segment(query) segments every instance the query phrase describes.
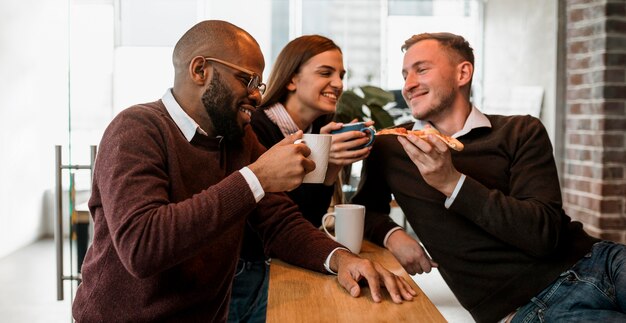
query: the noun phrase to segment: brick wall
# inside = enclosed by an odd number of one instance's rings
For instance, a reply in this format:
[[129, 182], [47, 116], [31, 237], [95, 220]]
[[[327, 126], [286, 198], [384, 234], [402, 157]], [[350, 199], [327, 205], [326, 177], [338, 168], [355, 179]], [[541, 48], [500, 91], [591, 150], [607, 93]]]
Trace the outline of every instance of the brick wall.
[[566, 112], [563, 184], [564, 203], [566, 211], [571, 217], [584, 223], [586, 231], [595, 236], [619, 242], [626, 243], [626, 21], [626, 0], [565, 0], [566, 10]]

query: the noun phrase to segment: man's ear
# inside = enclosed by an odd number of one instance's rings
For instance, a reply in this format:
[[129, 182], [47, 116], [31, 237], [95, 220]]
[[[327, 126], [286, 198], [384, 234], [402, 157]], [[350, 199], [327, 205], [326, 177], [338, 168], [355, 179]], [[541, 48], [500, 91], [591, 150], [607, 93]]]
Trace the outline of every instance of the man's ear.
[[200, 84], [204, 84], [207, 78], [208, 69], [205, 65], [205, 61], [202, 57], [198, 56], [198, 57], [193, 58], [189, 66], [189, 73], [191, 80], [195, 83]]
[[466, 61], [463, 61], [463, 62], [457, 65], [458, 77], [458, 87], [462, 87], [470, 83], [472, 79], [473, 73], [473, 66], [470, 62]]

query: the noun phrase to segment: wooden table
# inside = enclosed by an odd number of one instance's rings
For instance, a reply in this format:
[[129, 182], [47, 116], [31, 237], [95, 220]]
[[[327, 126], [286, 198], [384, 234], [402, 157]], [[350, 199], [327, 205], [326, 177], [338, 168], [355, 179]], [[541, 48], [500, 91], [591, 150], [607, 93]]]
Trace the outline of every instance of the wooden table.
[[434, 305], [415, 283], [390, 252], [364, 240], [360, 256], [369, 259], [377, 261], [396, 274], [404, 277], [418, 294], [412, 301], [406, 301], [402, 304], [394, 304], [387, 292], [383, 292], [383, 301], [379, 303], [374, 303], [370, 295], [370, 290], [366, 287], [362, 288], [360, 297], [354, 298], [340, 286], [335, 275], [326, 275], [290, 265], [277, 259], [273, 259], [271, 264], [267, 314], [267, 322], [272, 323], [297, 322], [354, 322], [358, 323], [367, 322], [447, 322]]

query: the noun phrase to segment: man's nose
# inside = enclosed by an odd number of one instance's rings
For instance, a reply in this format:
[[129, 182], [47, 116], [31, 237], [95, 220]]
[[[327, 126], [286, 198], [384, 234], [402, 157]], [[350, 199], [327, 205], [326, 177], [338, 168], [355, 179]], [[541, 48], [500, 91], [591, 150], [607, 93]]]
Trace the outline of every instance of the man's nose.
[[254, 89], [254, 90], [247, 92], [249, 93], [248, 96], [252, 102], [250, 103], [256, 107], [260, 106], [262, 99], [262, 95], [259, 89]]
[[419, 80], [416, 74], [417, 73], [408, 73], [405, 79], [404, 85], [403, 88], [403, 94], [405, 94], [405, 95], [411, 91], [411, 90], [419, 85]]

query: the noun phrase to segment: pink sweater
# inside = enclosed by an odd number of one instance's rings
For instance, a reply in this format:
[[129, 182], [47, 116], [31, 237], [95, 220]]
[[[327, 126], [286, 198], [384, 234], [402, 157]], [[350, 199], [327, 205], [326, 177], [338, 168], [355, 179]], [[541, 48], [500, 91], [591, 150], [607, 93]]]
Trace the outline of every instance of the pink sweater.
[[240, 251], [245, 223], [249, 222], [263, 239], [266, 253], [303, 267], [324, 272], [323, 262], [331, 251], [339, 246], [304, 220], [294, 204], [283, 194], [268, 194], [257, 204], [245, 180], [238, 170], [254, 161], [265, 150], [258, 142], [250, 127], [246, 128], [243, 147], [232, 147], [218, 139], [197, 134], [190, 143], [186, 140], [160, 101], [129, 108], [121, 112], [111, 123], [104, 133], [95, 165], [92, 194], [89, 205], [94, 221], [94, 240], [87, 253], [82, 269], [83, 281], [79, 287], [73, 307], [73, 316], [79, 322], [225, 321], [233, 276]]

